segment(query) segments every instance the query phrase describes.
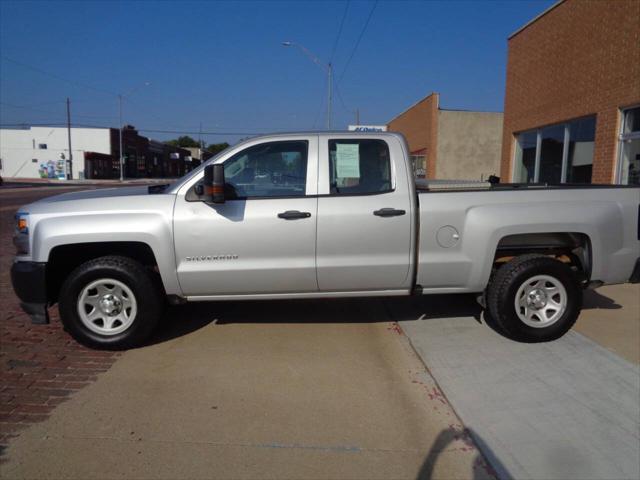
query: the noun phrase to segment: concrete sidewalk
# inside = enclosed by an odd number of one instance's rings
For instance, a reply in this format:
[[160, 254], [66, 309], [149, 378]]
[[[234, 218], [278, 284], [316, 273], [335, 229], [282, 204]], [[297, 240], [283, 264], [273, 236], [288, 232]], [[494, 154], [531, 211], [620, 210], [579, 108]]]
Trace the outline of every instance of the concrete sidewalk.
[[[495, 460], [493, 452], [500, 453], [499, 463], [495, 463], [499, 476], [505, 478], [569, 479], [640, 479], [640, 366], [626, 360], [574, 330], [558, 341], [542, 344], [520, 344], [502, 337], [478, 320], [479, 311], [472, 297], [443, 296], [416, 300], [406, 303], [393, 302], [391, 310], [461, 419], [489, 448], [486, 452], [489, 461]], [[633, 348], [619, 335], [599, 333], [610, 328], [604, 317], [600, 319], [599, 328], [593, 324], [599, 311], [585, 310], [584, 315], [590, 318], [587, 326], [579, 319], [577, 328], [589, 330], [594, 339], [603, 338], [603, 343], [611, 349], [624, 345], [629, 358], [634, 356], [638, 345]], [[623, 315], [622, 308], [605, 312], [618, 311], [617, 332], [637, 339], [640, 326], [640, 312], [631, 301]], [[638, 285], [617, 287], [640, 293]], [[608, 304], [620, 305], [614, 298]]]
[[171, 317], [151, 346], [127, 352], [105, 373], [56, 409], [46, 421], [31, 426], [11, 442], [0, 467], [1, 478], [339, 478], [370, 479], [493, 478], [490, 469], [396, 324], [391, 322], [380, 299], [339, 301], [256, 302], [189, 305], [173, 309]]
[[584, 301], [584, 308], [574, 329], [578, 332], [590, 338], [600, 345], [633, 363], [640, 364], [640, 285], [623, 284], [621, 285], [609, 285], [601, 287], [596, 290], [589, 290], [585, 292]]

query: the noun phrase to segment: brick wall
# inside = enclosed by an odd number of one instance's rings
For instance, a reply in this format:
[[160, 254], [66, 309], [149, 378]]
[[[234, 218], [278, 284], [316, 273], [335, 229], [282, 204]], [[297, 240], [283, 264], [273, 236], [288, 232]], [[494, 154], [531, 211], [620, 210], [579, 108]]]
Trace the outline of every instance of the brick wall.
[[619, 108], [640, 104], [640, 0], [566, 0], [510, 38], [508, 45], [508, 55], [501, 167], [501, 177], [511, 180], [514, 149], [514, 133], [592, 114], [597, 116], [593, 172], [593, 183], [611, 183], [615, 181], [617, 154], [617, 136], [620, 119]]
[[410, 152], [415, 152], [423, 150], [426, 157], [426, 174], [427, 178], [435, 178], [436, 174], [437, 148], [437, 132], [439, 100], [439, 94], [432, 93], [389, 122], [388, 127], [389, 131], [396, 131], [404, 134], [409, 145]]

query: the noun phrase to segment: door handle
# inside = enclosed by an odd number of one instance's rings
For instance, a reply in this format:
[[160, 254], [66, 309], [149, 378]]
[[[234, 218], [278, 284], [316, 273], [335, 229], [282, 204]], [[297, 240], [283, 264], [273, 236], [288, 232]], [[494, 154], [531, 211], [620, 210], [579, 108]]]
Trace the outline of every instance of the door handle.
[[377, 216], [386, 217], [401, 216], [406, 214], [406, 211], [401, 209], [387, 208], [383, 208], [373, 212], [373, 214]]
[[307, 212], [302, 212], [295, 210], [291, 210], [279, 213], [278, 214], [278, 218], [286, 219], [287, 220], [296, 219], [307, 218], [311, 217], [311, 213]]

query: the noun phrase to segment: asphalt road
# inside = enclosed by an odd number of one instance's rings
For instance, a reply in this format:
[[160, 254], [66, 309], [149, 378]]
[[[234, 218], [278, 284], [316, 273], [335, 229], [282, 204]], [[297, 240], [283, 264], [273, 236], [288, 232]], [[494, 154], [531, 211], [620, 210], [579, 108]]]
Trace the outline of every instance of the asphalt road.
[[[214, 303], [172, 307], [150, 345], [110, 358], [99, 358], [67, 339], [54, 312], [51, 326], [32, 327], [20, 312], [8, 282], [7, 268], [12, 254], [10, 240], [13, 212], [21, 204], [51, 194], [61, 193], [61, 188], [27, 187], [0, 190], [2, 231], [0, 293], [5, 305], [1, 325], [10, 341], [0, 345], [3, 379], [1, 389], [3, 413], [0, 424], [8, 432], [0, 461], [1, 478], [251, 478], [490, 478], [495, 477], [473, 440], [395, 322], [382, 299]], [[89, 370], [84, 382], [69, 382], [67, 377]]]

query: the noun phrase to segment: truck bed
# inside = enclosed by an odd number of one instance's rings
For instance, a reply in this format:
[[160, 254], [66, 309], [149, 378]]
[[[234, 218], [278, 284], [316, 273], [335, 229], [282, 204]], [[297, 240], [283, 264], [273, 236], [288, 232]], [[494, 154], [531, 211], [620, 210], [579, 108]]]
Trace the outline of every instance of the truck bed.
[[583, 189], [638, 189], [640, 187], [632, 185], [589, 184], [572, 184], [568, 183], [560, 184], [538, 183], [492, 183], [488, 181], [462, 180], [454, 180], [415, 179], [416, 192], [421, 193], [448, 191], [466, 191], [489, 190], [493, 191], [516, 190]]
[[627, 186], [593, 185], [503, 184], [492, 185], [487, 182], [430, 181], [416, 181], [419, 214], [418, 265], [416, 284], [422, 287], [424, 293], [447, 292], [481, 292], [487, 284], [497, 249], [519, 235], [528, 236], [555, 232], [580, 235], [588, 242], [591, 280], [609, 283], [622, 283], [629, 279], [636, 260], [640, 255], [640, 187]]

